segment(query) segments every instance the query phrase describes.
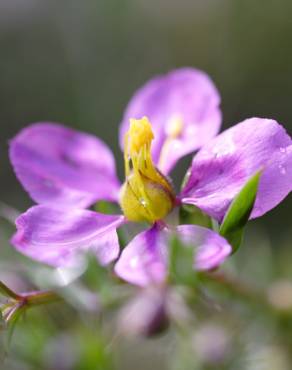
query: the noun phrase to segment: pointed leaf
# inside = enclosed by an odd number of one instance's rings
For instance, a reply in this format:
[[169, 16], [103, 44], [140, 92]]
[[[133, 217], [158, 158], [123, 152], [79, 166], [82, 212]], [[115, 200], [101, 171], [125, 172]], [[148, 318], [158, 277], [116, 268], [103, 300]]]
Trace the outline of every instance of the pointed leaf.
[[238, 249], [241, 243], [243, 234], [244, 227], [248, 221], [250, 215], [252, 211], [256, 198], [258, 186], [262, 171], [258, 171], [256, 174], [249, 179], [239, 193], [235, 198], [229, 207], [226, 214], [220, 227], [220, 234], [228, 240], [231, 245], [233, 249], [233, 253]]

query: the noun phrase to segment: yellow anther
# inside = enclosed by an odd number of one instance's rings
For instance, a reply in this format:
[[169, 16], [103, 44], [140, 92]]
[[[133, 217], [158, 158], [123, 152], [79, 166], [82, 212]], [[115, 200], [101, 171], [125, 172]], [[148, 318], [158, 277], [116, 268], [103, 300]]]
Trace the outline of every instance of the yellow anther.
[[167, 179], [156, 169], [153, 163], [151, 155], [151, 142], [154, 137], [150, 122], [145, 116], [141, 120], [130, 119], [130, 127], [125, 136], [125, 170], [126, 180], [122, 188], [120, 196], [120, 204], [125, 215], [130, 221], [140, 221], [145, 220], [150, 222], [154, 222], [163, 218], [170, 212], [173, 207], [174, 201], [174, 193], [171, 185]]
[[152, 140], [153, 140], [154, 136], [150, 123], [146, 117], [141, 118], [143, 119], [130, 119], [130, 128], [128, 134], [130, 138], [130, 143], [129, 141], [130, 148], [129, 148], [131, 153], [138, 153], [144, 145], [150, 145]]
[[160, 155], [158, 163], [158, 168], [163, 170], [166, 164], [169, 152], [171, 150], [173, 142], [181, 135], [184, 127], [184, 123], [182, 117], [179, 115], [174, 115], [168, 120], [166, 128], [166, 138], [163, 145], [161, 149]]
[[171, 138], [175, 138], [179, 136], [182, 132], [183, 128], [183, 120], [181, 116], [179, 115], [174, 115], [169, 119], [166, 130], [167, 137]]

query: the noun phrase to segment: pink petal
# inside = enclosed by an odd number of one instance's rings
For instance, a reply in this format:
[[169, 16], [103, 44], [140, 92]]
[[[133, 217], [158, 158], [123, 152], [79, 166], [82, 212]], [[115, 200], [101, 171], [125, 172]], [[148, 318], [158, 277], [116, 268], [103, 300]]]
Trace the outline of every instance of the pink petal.
[[12, 243], [17, 250], [31, 258], [44, 263], [57, 267], [67, 266], [72, 264], [80, 252], [90, 250], [95, 252], [101, 264], [106, 264], [117, 258], [119, 251], [119, 245], [116, 230], [125, 220], [123, 216], [117, 215], [107, 215], [87, 210], [78, 209], [67, 211], [63, 211], [43, 205], [39, 205], [31, 208], [16, 219], [17, 232], [12, 239]]
[[[137, 235], [125, 248], [115, 266], [115, 271], [118, 276], [127, 281], [133, 284], [144, 287], [153, 284], [159, 284], [163, 283], [167, 275], [168, 255], [168, 248], [173, 231], [169, 229], [162, 229], [155, 225], [150, 229]], [[197, 270], [210, 270], [215, 268], [224, 262], [227, 257], [231, 254], [232, 248], [224, 238], [211, 230], [203, 227], [192, 225], [181, 225], [174, 230], [176, 234], [180, 239], [183, 244], [194, 249], [194, 268]]]
[[85, 208], [99, 199], [116, 200], [119, 187], [115, 172], [115, 166], [113, 156], [109, 148], [100, 140], [94, 136], [79, 132], [55, 123], [36, 123], [22, 130], [10, 143], [10, 158], [16, 174], [25, 189], [37, 203], [46, 204], [56, 207], [74, 207]]
[[153, 226], [152, 228], [137, 235], [125, 248], [115, 266], [115, 271], [118, 276], [131, 283], [140, 286], [145, 286], [152, 284], [162, 283], [166, 276], [166, 245], [165, 234], [157, 226]]
[[270, 119], [250, 118], [227, 130], [207, 144], [194, 158], [189, 173], [189, 178], [180, 196], [182, 202], [195, 205], [221, 222], [229, 205], [249, 178], [259, 170], [263, 169], [255, 205], [250, 218], [259, 217], [276, 206], [290, 193], [292, 186], [292, 141], [284, 128], [275, 121]]
[[200, 226], [192, 225], [181, 225], [177, 227], [177, 234], [181, 241], [185, 244], [190, 247], [194, 247], [195, 253], [195, 257], [194, 268], [197, 270], [211, 270], [221, 265], [232, 252], [232, 248], [224, 238], [218, 234], [211, 230]]
[[146, 115], [152, 124], [155, 136], [152, 153], [155, 163], [158, 164], [162, 148], [166, 140], [170, 127], [171, 121], [176, 117], [180, 117], [183, 123], [183, 128], [181, 134], [169, 144], [167, 152], [164, 161], [160, 162], [160, 170], [165, 174], [169, 172], [180, 158], [198, 149], [216, 135], [219, 130], [221, 123], [221, 112], [219, 108], [220, 100], [219, 93], [210, 78], [203, 72], [193, 68], [181, 68], [172, 71], [165, 75], [159, 76], [150, 80], [136, 92], [130, 101], [126, 109], [120, 128], [120, 143], [123, 148], [125, 133], [128, 129], [130, 118], [140, 118]]

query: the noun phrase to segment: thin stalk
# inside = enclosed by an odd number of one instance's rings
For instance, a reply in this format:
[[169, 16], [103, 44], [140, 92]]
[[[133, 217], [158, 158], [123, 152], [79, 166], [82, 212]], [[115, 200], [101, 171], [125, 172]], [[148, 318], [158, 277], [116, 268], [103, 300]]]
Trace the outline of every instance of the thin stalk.
[[16, 293], [9, 288], [2, 282], [0, 280], [0, 292], [4, 295], [8, 297], [10, 297], [16, 300], [20, 300], [23, 298], [18, 294]]
[[61, 296], [54, 292], [49, 290], [45, 291], [39, 291], [27, 293], [21, 295], [23, 302], [29, 306], [33, 306], [51, 303], [55, 302], [60, 301], [62, 300]]

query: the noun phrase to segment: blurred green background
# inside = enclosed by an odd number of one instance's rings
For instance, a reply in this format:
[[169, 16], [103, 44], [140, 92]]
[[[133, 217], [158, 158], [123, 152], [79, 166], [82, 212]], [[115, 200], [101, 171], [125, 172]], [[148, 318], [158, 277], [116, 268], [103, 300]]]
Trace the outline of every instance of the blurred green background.
[[[275, 118], [292, 134], [292, 0], [71, 0], [0, 0], [0, 122], [1, 200], [23, 211], [32, 203], [15, 178], [7, 157], [8, 140], [29, 123], [40, 121], [56, 121], [101, 137], [115, 151], [119, 175], [123, 179], [123, 160], [118, 144], [118, 126], [126, 105], [134, 91], [155, 74], [159, 74], [180, 66], [193, 66], [204, 70], [211, 76], [222, 95], [223, 129], [252, 116]], [[74, 369], [110, 369], [112, 360], [104, 349], [104, 338], [95, 335], [78, 323], [71, 325], [59, 318], [51, 326], [52, 317], [46, 323], [42, 321], [46, 310], [34, 316], [34, 323], [26, 322], [16, 337], [16, 351], [19, 355], [10, 368], [17, 369], [40, 369], [41, 363], [47, 363], [45, 369], [53, 370], [71, 369], [74, 365], [60, 362], [74, 358], [76, 346], [81, 354]], [[292, 200], [291, 195], [286, 201], [260, 220], [252, 221], [244, 248], [239, 253], [230, 269], [260, 284], [275, 279], [291, 277], [291, 210]], [[267, 327], [269, 321], [255, 321], [253, 326], [251, 314], [239, 310], [240, 321], [231, 317], [210, 316], [216, 330], [232, 331], [228, 339], [237, 342], [237, 333], [242, 333], [243, 352], [248, 354], [250, 363], [232, 363], [221, 369], [267, 369], [272, 370], [291, 369], [287, 353], [291, 352], [291, 337], [283, 347], [277, 340], [266, 345], [260, 341], [281, 328]], [[172, 335], [156, 342], [121, 344], [119, 355], [124, 361], [116, 368], [121, 369], [138, 368], [144, 360], [144, 369], [166, 369], [165, 360], [173, 351]], [[191, 158], [185, 158], [173, 174], [176, 185], [181, 180]], [[255, 367], [252, 356], [261, 356], [267, 359], [264, 363], [275, 367]], [[1, 239], [6, 250], [11, 227]], [[280, 358], [281, 363], [273, 366], [271, 359]], [[205, 369], [220, 369], [211, 365]], [[42, 331], [35, 328], [43, 324]], [[24, 341], [30, 342], [26, 349]], [[242, 352], [236, 360], [241, 361]], [[74, 337], [76, 344], [70, 344]], [[200, 363], [196, 369], [203, 369]], [[232, 356], [237, 356], [235, 349]]]

